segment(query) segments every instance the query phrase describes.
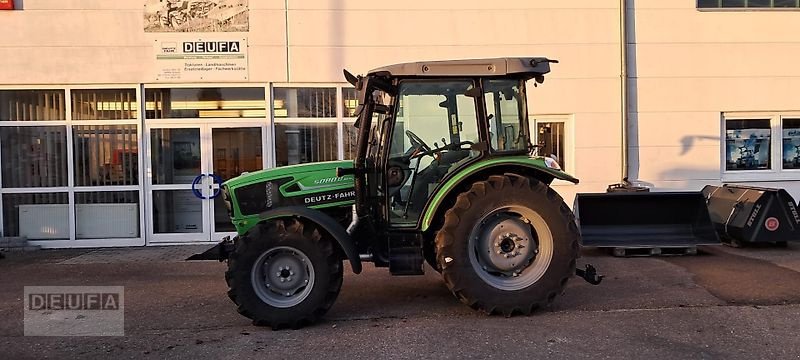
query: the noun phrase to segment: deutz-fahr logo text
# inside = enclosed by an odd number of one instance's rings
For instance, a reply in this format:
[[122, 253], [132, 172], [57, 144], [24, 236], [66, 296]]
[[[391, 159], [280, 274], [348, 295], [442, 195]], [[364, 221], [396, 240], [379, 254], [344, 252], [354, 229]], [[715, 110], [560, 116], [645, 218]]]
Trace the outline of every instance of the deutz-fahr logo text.
[[305, 204], [313, 204], [329, 202], [334, 201], [341, 201], [350, 200], [355, 197], [355, 190], [351, 190], [349, 191], [344, 191], [342, 192], [325, 194], [309, 196], [305, 197], [304, 200]]
[[235, 53], [240, 52], [240, 41], [199, 41], [197, 42], [183, 42], [183, 49], [184, 53]]

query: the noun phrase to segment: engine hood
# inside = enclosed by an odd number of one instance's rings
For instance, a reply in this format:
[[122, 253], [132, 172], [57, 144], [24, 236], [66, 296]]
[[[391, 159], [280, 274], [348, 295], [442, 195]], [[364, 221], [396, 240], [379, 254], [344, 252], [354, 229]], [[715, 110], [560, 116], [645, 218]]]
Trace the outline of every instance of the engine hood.
[[336, 177], [336, 168], [353, 168], [353, 162], [348, 160], [344, 161], [335, 161], [300, 164], [260, 170], [255, 172], [246, 173], [225, 182], [224, 185], [230, 188], [235, 188], [255, 183], [285, 178], [293, 178], [293, 183], [296, 183], [300, 189], [309, 190], [318, 187], [343, 186], [347, 185], [352, 186], [353, 179], [352, 176]]

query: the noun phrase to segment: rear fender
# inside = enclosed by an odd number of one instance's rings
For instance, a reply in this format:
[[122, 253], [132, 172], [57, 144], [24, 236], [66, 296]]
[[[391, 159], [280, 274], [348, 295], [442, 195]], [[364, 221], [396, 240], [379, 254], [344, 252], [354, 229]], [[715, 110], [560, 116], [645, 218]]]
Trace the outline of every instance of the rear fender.
[[259, 216], [260, 221], [284, 218], [290, 218], [294, 217], [303, 219], [307, 221], [311, 221], [334, 238], [347, 257], [354, 273], [359, 274], [362, 270], [362, 264], [358, 252], [352, 239], [343, 227], [334, 219], [321, 211], [300, 206], [289, 206], [262, 212]]
[[457, 195], [463, 184], [469, 184], [479, 178], [483, 179], [491, 175], [509, 173], [513, 173], [537, 179], [548, 185], [555, 179], [568, 181], [577, 184], [579, 180], [560, 170], [547, 167], [543, 158], [513, 157], [505, 157], [476, 163], [467, 167], [438, 187], [434, 196], [423, 211], [420, 227], [421, 231], [427, 231], [436, 218], [444, 212], [441, 205], [445, 203], [447, 199]]

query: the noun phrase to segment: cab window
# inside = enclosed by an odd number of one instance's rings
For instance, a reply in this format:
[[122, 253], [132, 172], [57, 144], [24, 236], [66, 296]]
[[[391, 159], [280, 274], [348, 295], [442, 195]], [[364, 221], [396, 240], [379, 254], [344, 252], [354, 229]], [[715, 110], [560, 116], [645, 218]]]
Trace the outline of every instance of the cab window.
[[521, 82], [520, 80], [489, 80], [484, 82], [484, 88], [491, 147], [497, 151], [513, 151], [528, 150], [529, 140], [525, 129], [525, 112]]
[[389, 198], [390, 222], [394, 224], [416, 224], [420, 214], [436, 186], [451, 172], [480, 155], [480, 153], [472, 150], [472, 145], [479, 141], [476, 111], [476, 98], [466, 95], [475, 86], [471, 80], [457, 80], [445, 82], [405, 81], [400, 84], [398, 99], [395, 111], [395, 124], [393, 129], [387, 166], [386, 180]]

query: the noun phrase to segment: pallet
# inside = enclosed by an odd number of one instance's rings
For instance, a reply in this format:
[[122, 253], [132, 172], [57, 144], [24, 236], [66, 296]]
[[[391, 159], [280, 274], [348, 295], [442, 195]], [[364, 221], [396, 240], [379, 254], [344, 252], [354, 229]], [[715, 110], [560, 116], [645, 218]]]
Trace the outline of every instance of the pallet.
[[698, 251], [696, 246], [690, 246], [686, 247], [616, 247], [610, 248], [614, 257], [637, 257], [660, 256], [674, 256], [697, 255]]

